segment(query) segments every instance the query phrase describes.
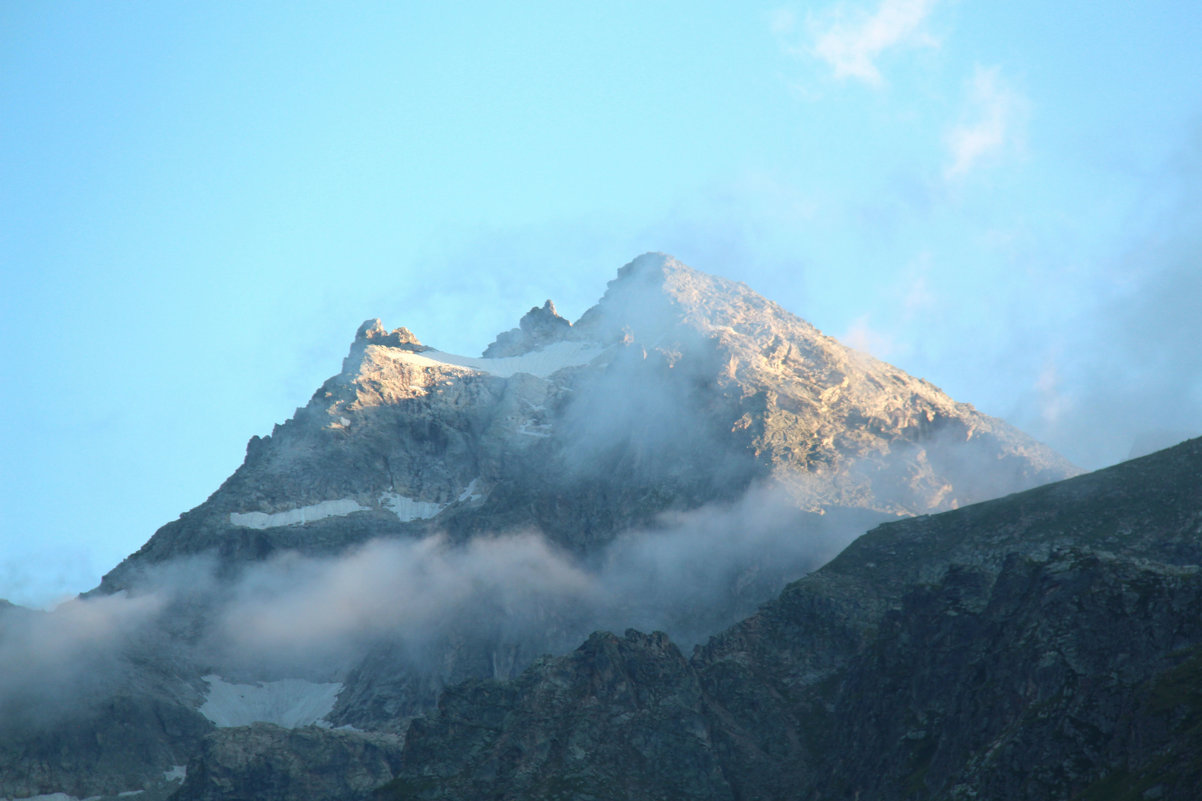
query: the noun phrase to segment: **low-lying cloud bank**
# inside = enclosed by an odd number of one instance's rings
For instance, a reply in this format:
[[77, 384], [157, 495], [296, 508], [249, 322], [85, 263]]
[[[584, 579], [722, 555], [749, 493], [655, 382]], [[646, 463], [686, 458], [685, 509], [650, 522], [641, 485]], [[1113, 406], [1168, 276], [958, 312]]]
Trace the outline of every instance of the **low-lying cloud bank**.
[[398, 643], [436, 670], [439, 650], [450, 640], [481, 638], [500, 643], [533, 643], [537, 649], [570, 648], [595, 628], [664, 629], [684, 643], [694, 642], [749, 613], [788, 582], [821, 565], [878, 518], [862, 513], [816, 515], [799, 510], [784, 487], [755, 487], [737, 501], [664, 516], [654, 528], [624, 535], [585, 564], [531, 532], [480, 538], [458, 545], [438, 536], [420, 540], [377, 540], [332, 559], [286, 553], [247, 568], [234, 581], [218, 580], [213, 562], [202, 558], [168, 564], [147, 575], [134, 593], [75, 599], [45, 613], [14, 607], [0, 608], [0, 709], [101, 690], [99, 676], [118, 677], [147, 638], [161, 645], [165, 630], [198, 669], [247, 678], [280, 678], [286, 674], [335, 677], [380, 642]]
[[250, 569], [227, 591], [210, 640], [209, 655], [219, 663], [271, 665], [272, 671], [298, 665], [331, 666], [382, 641], [401, 642], [410, 653], [423, 653], [453, 638], [486, 639], [498, 643], [531, 643], [543, 648], [570, 647], [595, 628], [665, 630], [684, 643], [694, 642], [749, 613], [788, 583], [825, 562], [881, 516], [862, 512], [815, 514], [799, 510], [784, 487], [755, 487], [736, 502], [662, 516], [656, 528], [629, 532], [585, 563], [532, 532], [479, 538], [457, 545], [437, 536], [421, 540], [378, 540], [333, 559], [285, 554]]
[[65, 710], [80, 696], [103, 692], [119, 673], [123, 657], [142, 633], [158, 619], [164, 608], [166, 598], [159, 593], [131, 596], [122, 593], [116, 595], [66, 601], [49, 613], [0, 603], [0, 721], [17, 721], [33, 717], [44, 718]]

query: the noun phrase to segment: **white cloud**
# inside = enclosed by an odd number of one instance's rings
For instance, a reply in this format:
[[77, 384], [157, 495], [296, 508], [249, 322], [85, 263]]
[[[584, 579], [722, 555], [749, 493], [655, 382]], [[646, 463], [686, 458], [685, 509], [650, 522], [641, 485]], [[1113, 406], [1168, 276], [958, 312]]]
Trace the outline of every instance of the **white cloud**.
[[1019, 146], [1028, 113], [1029, 103], [1023, 95], [1006, 84], [998, 67], [988, 68], [977, 66], [969, 86], [969, 95], [964, 122], [950, 129], [945, 138], [949, 153], [949, 160], [944, 172], [945, 178], [954, 179], [962, 177], [981, 164]]
[[846, 332], [838, 339], [849, 347], [882, 359], [889, 358], [896, 353], [898, 347], [894, 337], [874, 326], [869, 315], [865, 314], [853, 320]]
[[840, 6], [820, 20], [810, 18], [809, 25], [814, 40], [809, 52], [830, 66], [837, 78], [852, 77], [873, 85], [879, 85], [884, 81], [875, 62], [884, 51], [898, 47], [932, 47], [938, 44], [937, 40], [923, 29], [923, 25], [938, 0], [883, 0], [873, 14], [861, 12], [850, 15]]
[[938, 295], [932, 288], [928, 278], [931, 268], [932, 258], [930, 252], [923, 252], [907, 270], [899, 290], [901, 302], [902, 319], [908, 324], [916, 318], [928, 313], [937, 305]]
[[473, 624], [502, 626], [496, 617], [537, 625], [540, 609], [587, 602], [597, 590], [593, 579], [539, 536], [527, 534], [492, 538], [480, 537], [458, 547], [437, 536], [421, 540], [378, 540], [336, 558], [307, 557], [288, 551], [247, 572], [229, 594], [229, 602], [222, 615], [217, 650], [232, 647], [231, 654], [243, 657], [273, 659], [281, 663], [315, 662], [353, 652], [356, 643], [399, 632], [407, 642], [422, 642], [446, 630], [451, 621], [460, 621], [459, 628]]
[[928, 326], [930, 317], [937, 312], [940, 302], [939, 294], [930, 279], [933, 262], [932, 253], [924, 251], [907, 264], [882, 297], [885, 301], [873, 312], [867, 312], [854, 319], [839, 340], [850, 347], [881, 359], [897, 359], [912, 354], [916, 348], [912, 335], [916, 321], [923, 330]]
[[52, 716], [77, 704], [81, 698], [112, 680], [132, 643], [153, 624], [165, 607], [167, 598], [159, 593], [131, 596], [119, 593], [112, 595], [68, 600], [48, 612], [0, 604], [0, 718], [33, 715], [36, 719]]
[[1049, 426], [1054, 426], [1060, 423], [1065, 416], [1072, 411], [1073, 404], [1072, 400], [1063, 390], [1061, 377], [1055, 358], [1049, 358], [1036, 380], [1035, 387], [1039, 402], [1039, 412], [1044, 423]]

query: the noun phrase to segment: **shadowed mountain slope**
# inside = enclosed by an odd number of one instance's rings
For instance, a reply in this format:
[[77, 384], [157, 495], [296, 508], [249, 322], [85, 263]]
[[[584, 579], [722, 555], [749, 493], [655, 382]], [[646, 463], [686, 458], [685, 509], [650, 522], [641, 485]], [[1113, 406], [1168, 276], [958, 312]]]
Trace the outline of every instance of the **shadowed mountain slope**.
[[513, 682], [474, 682], [446, 692], [433, 719], [415, 722], [406, 741], [403, 772], [378, 798], [944, 799], [977, 798], [1054, 799], [1195, 798], [1202, 771], [1202, 515], [1202, 439], [1079, 478], [943, 514], [886, 524], [861, 537], [827, 566], [794, 583], [757, 614], [713, 638], [686, 660], [663, 635], [597, 634], [573, 654], [534, 665]]

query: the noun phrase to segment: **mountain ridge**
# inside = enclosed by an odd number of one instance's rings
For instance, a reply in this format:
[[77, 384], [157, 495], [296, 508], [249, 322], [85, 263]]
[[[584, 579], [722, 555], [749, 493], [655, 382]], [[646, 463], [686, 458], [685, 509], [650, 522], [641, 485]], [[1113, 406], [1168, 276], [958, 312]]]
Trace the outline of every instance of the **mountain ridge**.
[[[894, 515], [948, 508], [1080, 471], [1004, 423], [949, 398], [932, 385], [840, 344], [742, 284], [699, 273], [662, 254], [645, 254], [622, 268], [599, 302], [571, 325], [546, 305], [527, 314], [563, 321], [510, 356], [457, 357], [426, 346], [404, 327], [388, 333], [377, 320], [361, 325], [342, 368], [285, 424], [248, 443], [246, 462], [207, 501], [158, 532], [129, 562], [154, 561], [214, 547], [228, 549], [234, 559], [284, 548], [337, 548], [331, 537], [287, 537], [290, 523], [318, 524], [322, 510], [246, 532], [247, 515], [273, 515], [326, 503], [344, 503], [345, 514], [326, 508], [339, 527], [362, 530], [347, 541], [428, 531], [426, 521], [454, 515], [472, 495], [483, 495], [484, 516], [511, 528], [533, 523], [561, 544], [588, 550], [612, 538], [613, 524], [580, 543], [567, 542], [561, 526], [544, 516], [510, 521], [503, 508], [489, 508], [488, 488], [506, 475], [524, 471], [569, 492], [573, 476], [588, 481], [617, 469], [651, 482], [688, 482], [703, 446], [719, 453], [731, 472], [726, 479], [688, 490], [696, 506], [709, 497], [733, 497], [773, 473], [792, 483], [796, 494], [812, 493], [811, 511], [829, 505], [870, 508]], [[100, 589], [120, 589], [125, 562], [105, 577]], [[514, 487], [524, 503], [546, 504], [538, 489]]]
[[[243, 464], [204, 502], [158, 530], [77, 602], [76, 613], [99, 619], [111, 633], [79, 644], [68, 612], [46, 618], [69, 648], [48, 649], [43, 661], [72, 680], [55, 688], [77, 731], [97, 733], [94, 749], [45, 722], [32, 729], [0, 728], [0, 793], [18, 797], [63, 791], [80, 798], [179, 783], [183, 761], [197, 758], [185, 795], [217, 798], [283, 770], [276, 785], [362, 798], [367, 784], [307, 784], [292, 748], [322, 750], [324, 734], [287, 726], [310, 722], [370, 731], [329, 739], [328, 766], [364, 757], [363, 777], [394, 771], [398, 737], [436, 705], [444, 689], [468, 680], [512, 678], [545, 653], [565, 654], [597, 628], [667, 629], [680, 643], [698, 642], [754, 611], [789, 581], [818, 567], [856, 535], [884, 520], [957, 506], [1078, 472], [1046, 447], [901, 370], [847, 348], [744, 285], [695, 271], [662, 254], [645, 254], [619, 270], [596, 305], [571, 324], [549, 302], [533, 307], [479, 357], [457, 356], [424, 344], [413, 332], [369, 319], [359, 327], [338, 372], [268, 436], [251, 438]], [[144, 748], [119, 748], [119, 731], [142, 720]], [[13, 616], [0, 609], [0, 658], [10, 633]], [[95, 682], [80, 677], [93, 655], [106, 672]]]
[[445, 694], [434, 717], [415, 722], [406, 740], [402, 772], [376, 799], [410, 799], [603, 797], [692, 799], [870, 797], [885, 799], [1031, 798], [1193, 798], [1202, 769], [1196, 758], [1202, 712], [1198, 665], [1202, 663], [1202, 438], [1132, 462], [959, 510], [885, 524], [860, 538], [829, 564], [792, 584], [757, 613], [683, 656], [664, 634], [597, 633], [570, 655], [540, 662], [509, 682], [474, 681]]

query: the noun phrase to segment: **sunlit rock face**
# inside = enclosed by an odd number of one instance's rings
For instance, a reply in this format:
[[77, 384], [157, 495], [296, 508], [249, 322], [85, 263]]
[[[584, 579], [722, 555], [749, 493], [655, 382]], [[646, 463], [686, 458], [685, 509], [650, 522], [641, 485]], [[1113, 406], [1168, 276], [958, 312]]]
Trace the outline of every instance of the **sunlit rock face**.
[[208, 501], [160, 530], [141, 551], [105, 578], [105, 588], [121, 588], [136, 568], [184, 554], [215, 551], [231, 561], [262, 557], [281, 548], [326, 553], [379, 536], [421, 536], [436, 529], [461, 537], [533, 526], [570, 551], [584, 553], [602, 546], [632, 525], [649, 524], [659, 512], [738, 498], [755, 482], [779, 483], [805, 509], [860, 508], [897, 516], [948, 509], [1074, 474], [1064, 459], [1004, 423], [953, 400], [932, 385], [835, 341], [744, 285], [694, 271], [667, 256], [648, 253], [622, 268], [599, 302], [573, 326], [548, 303], [525, 314], [519, 327], [499, 336], [482, 358], [457, 357], [423, 345], [404, 327], [389, 332], [375, 319], [360, 327], [341, 372], [325, 383], [306, 406], [266, 438], [252, 438], [245, 462]]
[[[99, 710], [115, 695], [167, 705], [178, 712], [154, 738], [162, 747], [120, 751], [122, 774], [177, 787], [183, 776], [170, 772], [196, 753], [218, 707], [225, 727], [203, 752], [228, 766], [242, 736], [273, 770], [303, 770], [303, 763], [276, 757], [292, 736], [252, 730], [251, 724], [309, 721], [309, 708], [256, 712], [285, 688], [322, 687], [320, 725], [402, 734], [413, 718], [431, 710], [446, 686], [465, 679], [510, 679], [544, 653], [567, 653], [596, 629], [663, 629], [687, 646], [751, 613], [785, 584], [821, 565], [859, 534], [883, 520], [950, 509], [1072, 475], [1076, 470], [1046, 447], [925, 382], [835, 341], [742, 284], [697, 272], [663, 254], [647, 254], [622, 267], [597, 304], [572, 324], [549, 302], [532, 308], [476, 358], [441, 352], [407, 330], [368, 320], [358, 329], [340, 370], [269, 436], [251, 438], [244, 463], [204, 503], [161, 528], [82, 602], [119, 635], [46, 651], [56, 667], [76, 653], [115, 666], [103, 683], [72, 681], [82, 709]], [[53, 728], [29, 741], [36, 775], [17, 764], [0, 766], [0, 797], [64, 791], [76, 796], [140, 789], [112, 776], [93, 785]], [[133, 603], [151, 609], [133, 622], [108, 625]], [[90, 748], [93, 763], [118, 746], [107, 735]], [[343, 737], [337, 754], [364, 753], [370, 744]], [[188, 794], [208, 798], [200, 781], [189, 767]], [[372, 763], [387, 773], [391, 757]]]

